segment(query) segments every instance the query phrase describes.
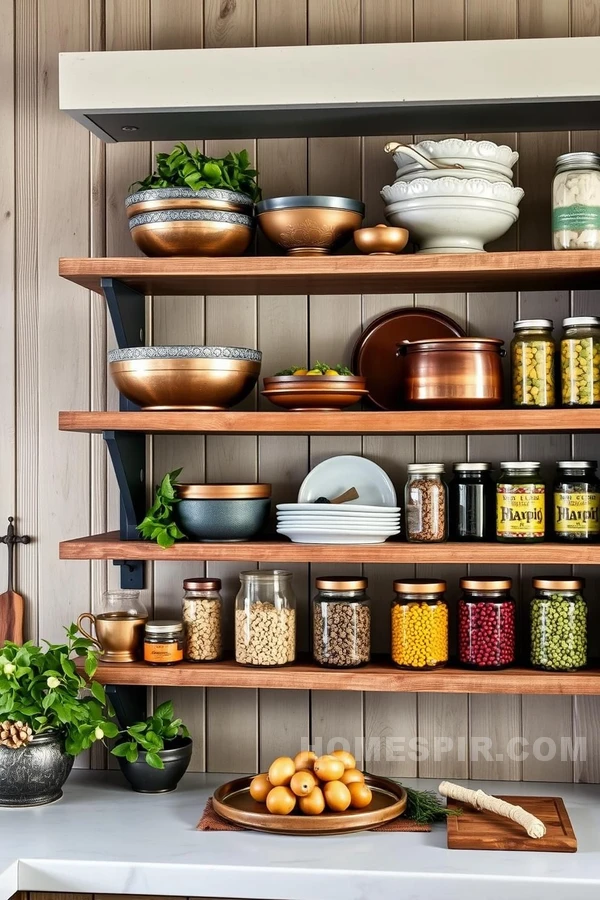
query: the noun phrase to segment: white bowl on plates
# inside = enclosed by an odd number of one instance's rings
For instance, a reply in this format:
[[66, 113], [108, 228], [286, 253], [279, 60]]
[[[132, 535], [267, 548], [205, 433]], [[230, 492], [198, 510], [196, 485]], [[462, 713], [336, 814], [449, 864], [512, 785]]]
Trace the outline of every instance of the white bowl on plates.
[[484, 252], [484, 245], [502, 236], [519, 218], [518, 206], [495, 199], [461, 196], [423, 196], [418, 198], [390, 203], [385, 209], [386, 218], [394, 225], [408, 228], [412, 237], [419, 246], [419, 253], [428, 254], [446, 253], [450, 254]]
[[[451, 161], [462, 165], [485, 166], [491, 169], [499, 168], [511, 173], [520, 155], [507, 145], [500, 145], [488, 140], [476, 141], [471, 139], [447, 138], [438, 141], [426, 140], [411, 145], [422, 155], [435, 162], [447, 164]], [[400, 171], [416, 164], [414, 158], [405, 153], [400, 148], [393, 152], [394, 161]]]
[[434, 178], [423, 176], [411, 181], [398, 181], [384, 187], [381, 192], [381, 196], [386, 204], [428, 197], [454, 197], [462, 199], [477, 198], [496, 200], [518, 206], [524, 196], [524, 192], [522, 188], [499, 182], [495, 182], [482, 177], [458, 178], [453, 175], [446, 174], [441, 177]]
[[[320, 497], [335, 498], [351, 487], [355, 487], [359, 495], [357, 500], [344, 504], [343, 507], [352, 507], [355, 503], [359, 505], [371, 505], [387, 507], [395, 507], [397, 502], [396, 492], [390, 478], [382, 468], [369, 459], [356, 456], [344, 455], [330, 458], [314, 467], [304, 480], [299, 490], [298, 503], [314, 503]], [[330, 504], [318, 504], [327, 508]]]

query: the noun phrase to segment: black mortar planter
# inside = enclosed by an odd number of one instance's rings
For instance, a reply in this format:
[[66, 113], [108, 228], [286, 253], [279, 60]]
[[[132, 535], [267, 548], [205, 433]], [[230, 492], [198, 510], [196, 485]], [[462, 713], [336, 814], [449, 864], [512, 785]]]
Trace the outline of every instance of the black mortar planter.
[[158, 751], [158, 755], [164, 763], [164, 769], [157, 769], [148, 765], [145, 760], [145, 752], [141, 751], [137, 761], [132, 763], [121, 757], [117, 757], [122, 772], [134, 791], [144, 793], [161, 793], [174, 791], [188, 768], [191, 758], [193, 746], [193, 739], [181, 737], [174, 740], [163, 751]]

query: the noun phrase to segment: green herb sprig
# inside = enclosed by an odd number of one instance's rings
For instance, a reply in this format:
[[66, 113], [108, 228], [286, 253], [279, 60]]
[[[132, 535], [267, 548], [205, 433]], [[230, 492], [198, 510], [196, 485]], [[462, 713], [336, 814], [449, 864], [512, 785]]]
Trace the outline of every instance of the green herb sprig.
[[154, 714], [144, 721], [130, 726], [122, 733], [123, 737], [127, 735], [131, 740], [122, 740], [110, 752], [115, 756], [124, 758], [132, 764], [138, 760], [140, 749], [145, 751], [145, 760], [148, 765], [157, 769], [164, 769], [164, 763], [158, 753], [165, 748], [165, 743], [174, 740], [179, 737], [189, 738], [189, 731], [180, 718], [174, 718], [174, 710], [172, 701], [166, 701], [155, 710]]
[[177, 144], [169, 154], [163, 152], [156, 154], [156, 170], [141, 181], [136, 182], [129, 187], [130, 191], [154, 188], [163, 188], [177, 186], [186, 186], [194, 190], [206, 188], [221, 188], [244, 193], [256, 203], [261, 197], [261, 191], [256, 182], [258, 172], [250, 166], [249, 154], [245, 149], [238, 152], [230, 152], [222, 158], [215, 158], [204, 155], [197, 148], [192, 151], [182, 142]]
[[437, 821], [445, 820], [448, 816], [459, 815], [462, 813], [462, 809], [453, 809], [441, 804], [439, 797], [434, 791], [421, 791], [402, 785], [407, 793], [407, 800], [406, 817], [413, 820], [418, 824], [430, 824]]
[[155, 499], [143, 520], [137, 527], [144, 539], [154, 540], [164, 549], [171, 547], [176, 540], [185, 539], [186, 535], [181, 532], [173, 518], [173, 510], [176, 503], [180, 502], [176, 492], [177, 479], [183, 468], [179, 468], [165, 475], [156, 490]]

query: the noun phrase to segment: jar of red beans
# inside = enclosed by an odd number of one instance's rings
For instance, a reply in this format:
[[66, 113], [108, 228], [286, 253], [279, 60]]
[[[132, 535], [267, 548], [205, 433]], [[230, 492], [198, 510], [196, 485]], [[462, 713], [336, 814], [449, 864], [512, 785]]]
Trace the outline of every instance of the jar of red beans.
[[515, 627], [516, 611], [515, 602], [510, 593], [512, 582], [511, 578], [475, 577], [469, 577], [460, 579], [460, 586], [463, 591], [458, 609], [459, 647], [459, 662], [466, 667], [480, 669], [498, 669], [513, 665], [515, 658]]

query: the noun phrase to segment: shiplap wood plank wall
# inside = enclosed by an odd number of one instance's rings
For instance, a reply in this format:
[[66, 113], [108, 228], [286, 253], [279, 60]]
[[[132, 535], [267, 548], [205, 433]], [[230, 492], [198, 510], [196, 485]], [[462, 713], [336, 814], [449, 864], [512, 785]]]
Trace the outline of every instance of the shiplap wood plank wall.
[[[58, 562], [56, 540], [117, 526], [117, 492], [101, 438], [56, 432], [57, 410], [117, 408], [117, 395], [106, 379], [105, 352], [115, 341], [102, 304], [55, 275], [58, 255], [135, 255], [122, 206], [129, 184], [146, 173], [159, 144], [104, 145], [57, 110], [57, 55], [60, 50], [127, 49], [513, 38], [600, 34], [600, 0], [291, 0], [1, 0], [0, 64], [3, 88], [0, 111], [0, 245], [2, 308], [0, 323], [0, 488], [4, 503], [0, 523], [16, 511], [19, 527], [34, 536], [36, 542], [18, 550], [19, 589], [27, 596], [28, 635], [58, 638], [61, 624], [95, 606], [105, 585], [118, 585], [118, 572], [111, 564]], [[600, 781], [600, 704], [597, 698], [401, 695], [183, 689], [157, 692], [157, 701], [171, 694], [196, 736], [193, 769], [248, 771], [308, 739], [327, 741], [338, 736], [365, 746], [369, 768], [384, 774]], [[261, 347], [265, 372], [318, 357], [348, 362], [354, 338], [369, 321], [392, 307], [423, 304], [447, 311], [475, 333], [492, 333], [509, 340], [516, 315], [550, 315], [558, 322], [565, 315], [598, 312], [595, 293], [531, 293], [317, 297], [155, 298], [148, 312], [147, 337], [152, 343], [219, 342]], [[592, 436], [393, 437], [193, 437], [149, 439], [149, 479], [182, 464], [187, 479], [272, 481], [276, 502], [290, 498], [311, 465], [336, 453], [362, 453], [384, 465], [400, 489], [411, 460], [537, 458], [550, 474], [555, 460], [573, 451], [577, 456], [597, 457], [597, 440]], [[381, 151], [389, 135], [376, 138], [262, 140], [244, 143], [257, 161], [265, 196], [308, 191], [363, 196], [369, 224], [381, 221], [380, 186], [393, 176], [393, 166]], [[521, 152], [517, 181], [526, 191], [520, 223], [497, 247], [548, 247], [550, 184], [555, 156], [566, 149], [600, 148], [598, 133], [500, 135]], [[157, 563], [148, 567], [145, 600], [156, 615], [174, 614], [179, 608], [182, 577], [203, 574], [202, 566]], [[536, 738], [587, 738], [587, 759], [576, 763], [507, 758], [508, 741], [521, 735], [532, 744]], [[374, 600], [374, 649], [386, 650], [388, 605], [393, 577], [413, 574], [416, 567], [365, 566]], [[308, 647], [308, 601], [319, 567], [293, 567], [301, 623], [300, 647]], [[409, 759], [397, 742], [417, 738], [453, 738], [439, 758]], [[207, 572], [222, 577], [230, 624], [239, 565], [212, 564]], [[533, 569], [512, 567], [524, 629]], [[419, 567], [419, 573], [448, 577], [453, 605], [459, 579], [466, 567]], [[491, 738], [491, 759], [470, 760], [465, 747], [483, 737]], [[600, 583], [594, 569], [585, 569], [596, 634], [600, 616], [594, 605]], [[265, 408], [262, 397], [249, 398], [247, 408]], [[208, 142], [211, 153], [226, 149], [222, 142]], [[105, 766], [103, 754], [94, 754], [90, 764]], [[0, 584], [5, 576], [5, 556], [0, 554]]]

